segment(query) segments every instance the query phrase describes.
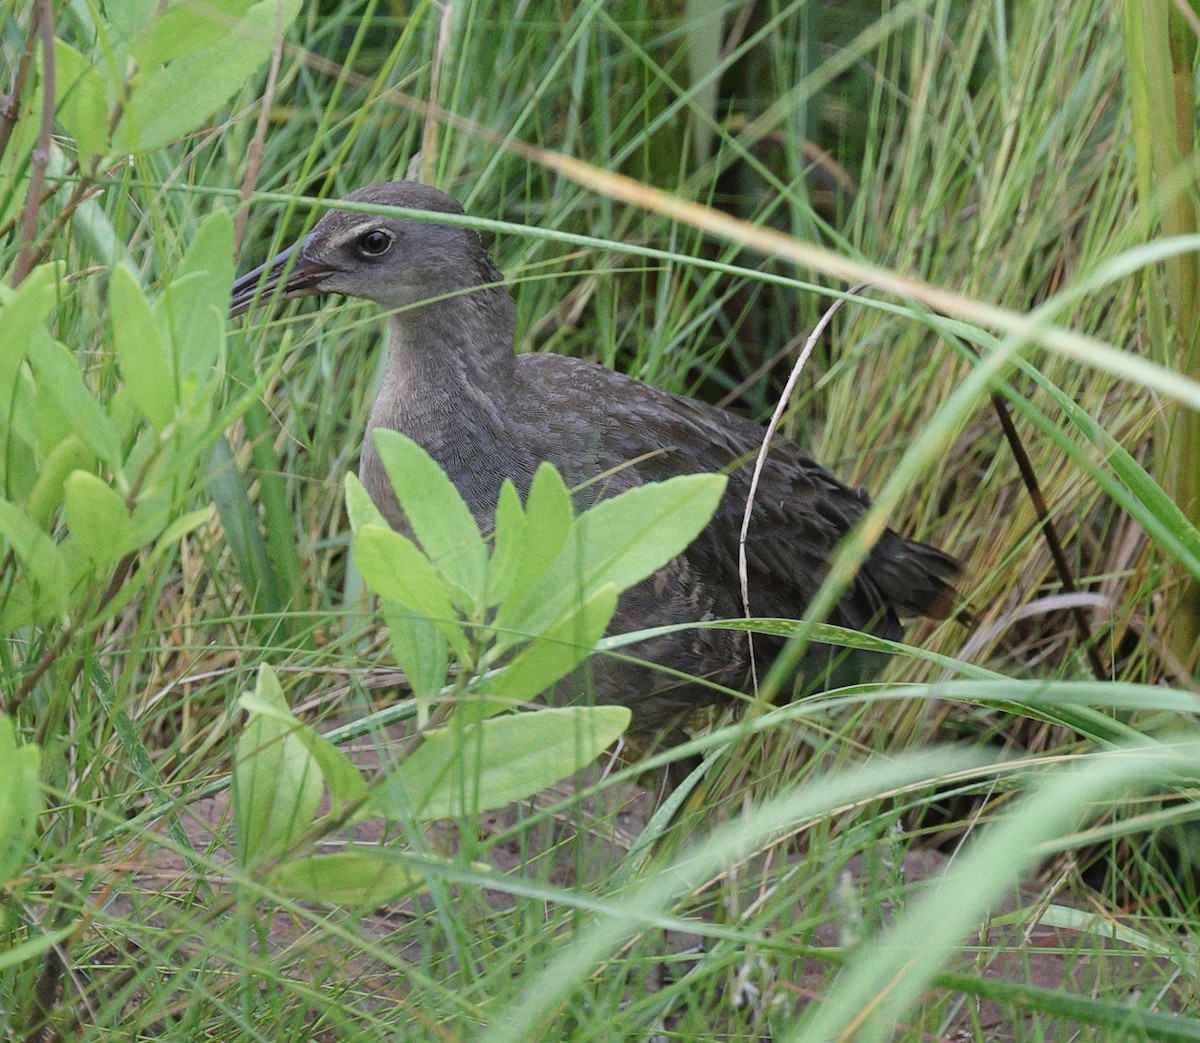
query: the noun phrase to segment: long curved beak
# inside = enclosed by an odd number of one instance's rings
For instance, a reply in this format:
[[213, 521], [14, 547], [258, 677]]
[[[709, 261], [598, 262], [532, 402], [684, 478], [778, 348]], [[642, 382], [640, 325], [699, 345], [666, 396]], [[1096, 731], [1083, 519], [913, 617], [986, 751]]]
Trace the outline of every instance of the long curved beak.
[[305, 249], [311, 240], [309, 236], [283, 251], [267, 263], [247, 272], [235, 281], [231, 289], [230, 317], [240, 316], [257, 303], [268, 300], [282, 300], [320, 294], [320, 281], [336, 270], [306, 256]]

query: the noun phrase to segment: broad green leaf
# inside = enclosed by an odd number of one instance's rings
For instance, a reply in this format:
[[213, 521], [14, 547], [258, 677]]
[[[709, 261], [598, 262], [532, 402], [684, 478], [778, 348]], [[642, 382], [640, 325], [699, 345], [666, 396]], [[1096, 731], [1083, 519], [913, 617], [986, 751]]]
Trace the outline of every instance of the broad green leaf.
[[224, 311], [227, 307], [235, 273], [233, 255], [233, 222], [230, 212], [225, 209], [218, 209], [206, 216], [192, 238], [176, 273], [179, 277], [195, 274], [203, 274], [209, 283], [203, 295], [203, 307], [212, 302]]
[[329, 790], [334, 803], [332, 813], [337, 814], [341, 804], [360, 801], [367, 796], [367, 786], [361, 774], [348, 757], [311, 727], [298, 721], [286, 708], [273, 701], [260, 700], [257, 696], [246, 693], [238, 702], [243, 710], [270, 718], [291, 731], [313, 757]]
[[540, 710], [489, 718], [460, 727], [453, 726], [428, 732], [420, 746], [388, 777], [371, 808], [385, 817], [405, 819], [410, 811], [424, 820], [454, 817], [503, 806], [533, 794], [586, 767], [626, 730], [631, 716], [628, 708], [615, 706], [577, 707]]
[[109, 132], [108, 101], [104, 81], [96, 67], [82, 54], [56, 37], [55, 44], [57, 119], [70, 136], [75, 139], [81, 163], [86, 167], [89, 157], [107, 154], [109, 146]]
[[[225, 435], [221, 433], [212, 444], [206, 465], [208, 486], [221, 518], [229, 546], [244, 586], [257, 612], [267, 617], [283, 612], [287, 606], [266, 547], [255, 506], [251, 499], [247, 481], [235, 465], [233, 452]], [[274, 629], [275, 624], [265, 617], [260, 621], [264, 629]]]
[[386, 853], [367, 850], [352, 851], [290, 860], [280, 865], [271, 878], [272, 885], [290, 897], [305, 901], [366, 906], [377, 906], [402, 897], [410, 897], [426, 890], [423, 875], [405, 866]]
[[[14, 501], [28, 504], [35, 491], [38, 480], [41, 476], [39, 468], [39, 454], [18, 433], [16, 424], [11, 424], [7, 431], [12, 440], [0, 457], [0, 488], [7, 488]], [[48, 527], [48, 521], [39, 514], [39, 524]], [[75, 437], [67, 434], [68, 439]]]
[[549, 462], [542, 462], [535, 473], [525, 505], [527, 514], [533, 516], [537, 538], [548, 544], [548, 548], [541, 552], [545, 555], [555, 555], [566, 539], [574, 514], [570, 492], [558, 471]]
[[[7, 490], [8, 498], [16, 502], [27, 501], [39, 477], [40, 464], [58, 443], [53, 441], [43, 441], [44, 419], [39, 412], [52, 412], [62, 420], [59, 410], [51, 405], [45, 410], [39, 410], [37, 391], [33, 376], [28, 366], [18, 364], [11, 383], [4, 386], [4, 392], [0, 396], [0, 430], [4, 436], [4, 448], [0, 455], [0, 475], [3, 479], [0, 489]], [[60, 440], [72, 437], [63, 420], [60, 431]], [[5, 328], [0, 324], [0, 354], [4, 351]], [[45, 335], [45, 330], [38, 329], [34, 336]]]
[[[106, 405], [107, 412], [123, 443], [131, 437], [140, 438], [143, 434], [140, 428], [145, 417], [126, 385], [122, 384], [115, 388], [109, 396]], [[134, 469], [126, 467], [126, 473], [137, 473]]]
[[131, 50], [139, 68], [148, 70], [222, 40], [251, 5], [252, 0], [203, 0], [195, 3], [178, 3], [166, 8], [134, 43]]
[[279, 683], [273, 671], [265, 665], [260, 670], [254, 695], [257, 703], [265, 703], [283, 712], [288, 723], [261, 713], [252, 713], [237, 742], [231, 788], [237, 830], [239, 862], [244, 868], [277, 856], [290, 848], [312, 826], [323, 791], [322, 776], [315, 759], [296, 733], [302, 725], [290, 715]]
[[0, 610], [0, 636], [6, 636], [16, 631], [44, 623], [55, 614], [47, 609], [46, 600], [27, 575], [18, 575], [6, 591]]
[[474, 518], [457, 489], [434, 459], [417, 443], [395, 431], [375, 429], [375, 439], [379, 455], [412, 531], [424, 552], [442, 573], [477, 603], [483, 595], [487, 563], [487, 549]]
[[223, 352], [226, 336], [225, 320], [222, 311], [207, 294], [207, 280], [199, 275], [173, 281], [164, 291], [157, 304], [163, 307], [155, 309], [164, 317], [164, 327], [180, 389], [180, 398], [185, 407], [198, 400], [202, 390], [214, 375], [214, 369]]
[[[41, 457], [47, 455], [63, 440], [72, 436], [74, 428], [70, 414], [63, 407], [57, 396], [51, 392], [49, 380], [37, 380], [30, 371], [34, 405], [32, 411], [35, 434], [35, 444]], [[34, 336], [34, 340], [44, 339], [49, 340], [49, 335], [44, 331], [38, 331]], [[22, 379], [21, 386], [26, 383]]]
[[617, 603], [617, 593], [610, 584], [597, 592], [577, 610], [551, 626], [518, 654], [493, 679], [489, 679], [484, 688], [489, 697], [496, 700], [521, 701], [535, 698], [574, 669], [589, 656], [610, 622]]
[[104, 0], [103, 7], [104, 13], [115, 34], [119, 41], [129, 45], [150, 25], [159, 6], [159, 0]]
[[714, 474], [677, 476], [664, 482], [640, 486], [595, 505], [576, 520], [567, 543], [554, 563], [525, 599], [500, 606], [496, 625], [529, 634], [538, 633], [577, 603], [586, 602], [599, 589], [609, 583], [620, 593], [647, 577], [682, 552], [708, 524], [725, 490], [726, 477]]
[[158, 539], [158, 546], [174, 544], [214, 517], [214, 508], [208, 506], [185, 514], [171, 522]]
[[353, 546], [354, 560], [367, 585], [382, 599], [394, 602], [438, 622], [454, 621], [457, 615], [439, 573], [411, 540], [389, 528], [366, 524], [356, 533]]
[[547, 462], [539, 466], [532, 482], [525, 511], [521, 511], [515, 488], [507, 481], [502, 488], [495, 519], [495, 543], [488, 574], [488, 605], [495, 605], [504, 600], [522, 598], [552, 563], [566, 542], [572, 522], [573, 512], [570, 494], [557, 471]]
[[[707, 525], [719, 504], [727, 483], [725, 475], [697, 474], [676, 477], [663, 482], [634, 488], [616, 497], [602, 501], [580, 516], [576, 524], [583, 568], [591, 584], [593, 575], [623, 591], [649, 575], [683, 551]], [[568, 568], [573, 569], [576, 563], [568, 559]]]
[[86, 384], [78, 362], [65, 345], [55, 341], [45, 329], [38, 329], [30, 339], [28, 358], [35, 375], [39, 399], [46, 398], [53, 402], [76, 437], [102, 460], [115, 467], [120, 465], [120, 441], [115, 427]]
[[149, 70], [135, 83], [113, 136], [113, 149], [120, 153], [149, 151], [175, 141], [201, 126], [226, 102], [239, 91], [267, 60], [278, 31], [286, 31], [297, 15], [301, 0], [261, 0], [216, 40]]
[[0, 397], [0, 426], [8, 427], [11, 404], [11, 390], [16, 385], [19, 368], [30, 345], [35, 330], [41, 327], [57, 300], [61, 267], [58, 263], [39, 266], [33, 270], [15, 292], [4, 287], [3, 305], [0, 309], [0, 329], [4, 330], [0, 342], [0, 388], [7, 389]]
[[28, 744], [19, 746], [12, 720], [0, 715], [0, 882], [14, 879], [30, 856], [30, 847], [37, 818], [43, 808], [43, 797], [39, 782], [40, 754], [38, 747]]
[[177, 396], [170, 358], [149, 304], [133, 276], [121, 265], [112, 270], [109, 288], [109, 303], [114, 343], [125, 386], [140, 411], [159, 433], [173, 420]]
[[345, 499], [349, 519], [354, 532], [365, 525], [374, 525], [385, 528], [389, 527], [387, 521], [378, 509], [359, 479], [353, 473], [348, 473], [344, 479]]
[[27, 587], [19, 590], [15, 587], [6, 591], [6, 600], [0, 613], [6, 631], [14, 618], [28, 615], [30, 621], [42, 621], [66, 612], [70, 590], [70, 573], [65, 558], [55, 543], [16, 506], [0, 499], [0, 535], [22, 567]]
[[123, 500], [107, 483], [89, 472], [78, 470], [68, 476], [64, 485], [66, 521], [72, 533], [90, 559], [101, 571], [113, 565], [134, 548], [132, 520]]
[[446, 683], [449, 659], [449, 644], [441, 628], [426, 616], [385, 604], [385, 615], [393, 652], [405, 675], [418, 705], [418, 724], [423, 726], [432, 701]]
[[42, 463], [35, 483], [26, 503], [26, 513], [34, 524], [43, 528], [47, 527], [54, 511], [63, 502], [64, 484], [68, 475], [73, 471], [89, 467], [95, 460], [94, 454], [87, 449], [75, 435], [70, 435], [58, 443]]
[[494, 518], [493, 547], [488, 564], [485, 603], [490, 607], [505, 599], [512, 589], [520, 561], [519, 552], [525, 541], [526, 517], [514, 484], [506, 478], [501, 487]]

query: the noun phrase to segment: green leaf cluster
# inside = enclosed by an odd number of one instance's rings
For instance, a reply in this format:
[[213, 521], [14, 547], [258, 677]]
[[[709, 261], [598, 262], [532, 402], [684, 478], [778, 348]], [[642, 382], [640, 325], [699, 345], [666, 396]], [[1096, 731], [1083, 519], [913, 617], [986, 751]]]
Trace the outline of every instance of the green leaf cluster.
[[[264, 63], [300, 10], [300, 0], [168, 0], [105, 0], [73, 7], [54, 22], [53, 51], [35, 47], [36, 69], [20, 74], [0, 147], [0, 239], [24, 224], [24, 213], [34, 202], [48, 218], [35, 241], [22, 245], [13, 280], [17, 289], [0, 288], [0, 427], [6, 438], [0, 461], [0, 635], [70, 617], [83, 605], [91, 627], [128, 605], [149, 572], [104, 594], [103, 583], [129, 556], [151, 546], [161, 550], [209, 516], [207, 511], [181, 515], [197, 466], [216, 440], [213, 404], [222, 387], [228, 296], [233, 274], [232, 223], [227, 213], [214, 213], [200, 224], [168, 283], [152, 298], [114, 240], [114, 230], [90, 195], [100, 177], [115, 185], [123, 167], [195, 132], [240, 90]], [[66, 285], [62, 267], [48, 264], [28, 272], [23, 264], [55, 252], [68, 217], [98, 243], [109, 274], [107, 300], [112, 349], [103, 354], [96, 381], [77, 360], [84, 345], [60, 343], [49, 330], [64, 327], [63, 317], [91, 303]], [[44, 102], [53, 100], [54, 133], [48, 151], [36, 152]], [[35, 169], [40, 165], [59, 186], [41, 200]], [[115, 358], [120, 384], [111, 398], [91, 386], [109, 384]], [[214, 495], [223, 507], [221, 479], [213, 475]]]
[[[162, 4], [140, 0], [112, 0], [94, 5], [76, 5], [71, 12], [74, 45], [58, 38], [54, 42], [56, 122], [64, 137], [73, 143], [79, 169], [92, 177], [136, 155], [159, 149], [197, 130], [228, 102], [267, 60], [278, 35], [293, 23], [301, 7], [300, 0], [206, 0], [202, 3], [178, 1]], [[18, 185], [27, 175], [41, 104], [41, 83], [23, 99], [15, 135], [0, 164], [0, 180], [10, 176]], [[23, 193], [0, 194], [0, 223], [11, 216]]]
[[[400, 852], [361, 848], [314, 856], [309, 849], [315, 837], [364, 817], [412, 822], [467, 816], [535, 794], [590, 763], [629, 726], [630, 711], [619, 706], [570, 706], [506, 713], [537, 697], [573, 672], [593, 652], [612, 619], [619, 593], [670, 561], [706, 526], [725, 488], [721, 475], [695, 475], [634, 489], [575, 515], [569, 491], [556, 469], [545, 463], [537, 470], [524, 505], [511, 482], [502, 487], [489, 541], [454, 485], [424, 449], [397, 432], [378, 431], [377, 447], [412, 536], [391, 529], [357, 478], [347, 477], [346, 500], [354, 532], [354, 558], [368, 586], [379, 596], [396, 657], [405, 670], [418, 707], [418, 733], [371, 788], [344, 755], [289, 713], [275, 674], [263, 666], [255, 693], [240, 700], [251, 720], [239, 739], [233, 785], [240, 857], [247, 868], [267, 866], [271, 883], [294, 897], [371, 904], [424, 887], [421, 867]], [[327, 788], [331, 802], [328, 815], [318, 819], [317, 810]]]
[[105, 584], [121, 562], [144, 550], [158, 557], [209, 517], [211, 510], [185, 511], [200, 450], [211, 438], [212, 405], [222, 383], [225, 342], [224, 313], [232, 279], [232, 225], [227, 212], [216, 212], [203, 222], [175, 276], [153, 300], [124, 266], [113, 269], [108, 296], [111, 351], [119, 377], [112, 392], [98, 389], [73, 352], [51, 334], [53, 315], [70, 293], [58, 264], [38, 266], [16, 290], [0, 288], [0, 386], [10, 389], [0, 402], [0, 429], [6, 430], [6, 452], [0, 455], [0, 538], [5, 596], [0, 604], [0, 634], [73, 618], [78, 625], [96, 626], [128, 603], [154, 571], [146, 568], [104, 595]]
[[[268, 882], [288, 896], [319, 901], [370, 905], [424, 889], [422, 869], [407, 852], [355, 846], [332, 854], [311, 854], [311, 842], [338, 828], [372, 817], [405, 825], [490, 810], [530, 795], [585, 767], [622, 733], [630, 720], [628, 710], [618, 707], [580, 707], [549, 709], [430, 729], [420, 735], [420, 744], [370, 786], [346, 755], [290, 713], [275, 673], [263, 665], [254, 690], [239, 701], [250, 717], [238, 741], [232, 787], [240, 864], [249, 870], [265, 870]], [[326, 790], [331, 800], [328, 813], [318, 817], [318, 809]]]
[[494, 515], [494, 530], [486, 540], [460, 493], [423, 448], [397, 432], [382, 430], [375, 433], [378, 450], [412, 535], [392, 531], [355, 477], [347, 477], [347, 503], [354, 532], [354, 559], [368, 586], [380, 597], [397, 659], [409, 678], [423, 720], [442, 688], [451, 657], [459, 664], [457, 694], [485, 697], [484, 713], [533, 699], [567, 676], [590, 655], [611, 621], [619, 594], [656, 571], [681, 552], [708, 523], [724, 491], [725, 477], [707, 474], [683, 476], [631, 489], [575, 516], [570, 493], [558, 472], [546, 462], [535, 472], [524, 506], [512, 482], [504, 482]]

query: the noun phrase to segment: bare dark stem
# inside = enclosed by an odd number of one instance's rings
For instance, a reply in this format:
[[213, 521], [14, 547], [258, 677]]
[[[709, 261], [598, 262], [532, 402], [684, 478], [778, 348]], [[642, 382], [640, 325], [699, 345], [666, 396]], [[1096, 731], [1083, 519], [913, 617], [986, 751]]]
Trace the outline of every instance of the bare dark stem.
[[20, 110], [21, 98], [32, 60], [37, 38], [36, 18], [25, 44], [10, 93], [0, 98], [0, 159], [4, 155], [16, 125]]
[[[40, 679], [59, 657], [80, 629], [73, 621], [65, 627], [51, 646], [46, 650], [15, 692], [5, 704], [0, 704], [0, 709], [10, 714], [24, 702]], [[100, 610], [111, 601], [127, 578], [137, 554], [131, 553], [122, 558], [118, 563], [107, 587], [96, 603]], [[90, 606], [80, 612], [80, 618], [88, 618], [92, 611]], [[77, 662], [74, 677], [78, 676], [83, 664]]]
[[3, 707], [4, 712], [12, 713], [24, 702], [40, 679], [65, 649], [74, 633], [73, 628], [67, 627], [60, 634], [50, 648], [45, 651], [33, 669], [26, 677], [19, 688], [9, 699]]
[[[38, 243], [34, 244], [31, 251], [31, 268], [42, 262], [48, 253], [51, 245], [57, 236], [59, 231], [71, 217], [76, 209], [95, 195], [96, 191], [89, 177], [82, 177], [76, 184], [71, 196], [52, 220]], [[51, 188], [44, 191], [39, 201], [39, 205], [46, 202], [53, 197], [57, 189]], [[5, 228], [0, 228], [0, 238], [5, 234]]]
[[[1038, 518], [1040, 526], [1056, 568], [1064, 593], [1075, 593], [1077, 589], [1072, 576], [1071, 567], [1059, 538], [1034, 469], [1010, 414], [1007, 403], [998, 392], [992, 392], [992, 401]], [[1072, 616], [1093, 673], [1097, 679], [1103, 679], [1107, 674], [1094, 641], [1083, 607], [1076, 605], [1071, 608]]]

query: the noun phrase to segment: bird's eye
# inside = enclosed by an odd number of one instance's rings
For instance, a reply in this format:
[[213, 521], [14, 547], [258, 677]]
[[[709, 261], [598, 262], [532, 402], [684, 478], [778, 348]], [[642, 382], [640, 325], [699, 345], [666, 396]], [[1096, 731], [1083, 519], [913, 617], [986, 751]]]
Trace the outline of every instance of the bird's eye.
[[387, 253], [393, 244], [395, 238], [393, 234], [382, 228], [376, 228], [368, 231], [359, 236], [356, 243], [358, 250], [364, 257], [375, 258], [380, 257]]

